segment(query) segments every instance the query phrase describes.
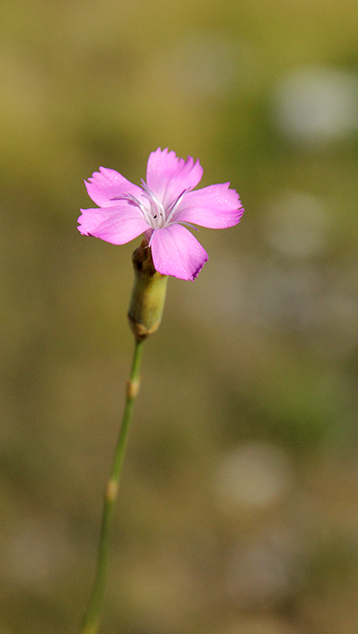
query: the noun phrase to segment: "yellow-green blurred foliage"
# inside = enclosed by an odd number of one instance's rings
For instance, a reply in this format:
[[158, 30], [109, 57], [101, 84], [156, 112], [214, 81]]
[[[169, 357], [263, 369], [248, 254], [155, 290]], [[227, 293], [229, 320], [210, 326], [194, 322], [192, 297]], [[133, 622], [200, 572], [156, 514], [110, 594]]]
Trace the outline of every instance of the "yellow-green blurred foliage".
[[63, 634], [77, 631], [93, 578], [104, 484], [108, 474], [124, 400], [124, 385], [131, 359], [132, 337], [125, 318], [132, 285], [131, 254], [137, 243], [118, 247], [80, 236], [75, 227], [80, 207], [92, 207], [82, 181], [101, 165], [116, 169], [137, 184], [145, 176], [147, 156], [159, 146], [199, 158], [204, 168], [203, 186], [228, 180], [240, 193], [246, 212], [240, 226], [224, 231], [200, 230], [199, 238], [211, 257], [195, 283], [170, 279], [163, 325], [146, 345], [140, 397], [136, 407], [112, 543], [112, 562], [102, 626], [102, 634], [355, 634], [358, 630], [358, 256], [357, 219], [358, 105], [358, 10], [350, 0], [71, 0], [3, 0], [0, 9], [0, 259], [1, 326], [0, 447], [1, 561], [0, 634]]

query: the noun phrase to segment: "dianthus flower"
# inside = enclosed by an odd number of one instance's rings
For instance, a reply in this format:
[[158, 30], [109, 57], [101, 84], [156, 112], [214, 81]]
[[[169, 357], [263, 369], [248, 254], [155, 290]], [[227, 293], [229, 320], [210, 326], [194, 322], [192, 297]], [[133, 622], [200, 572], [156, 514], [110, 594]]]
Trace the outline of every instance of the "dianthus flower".
[[202, 178], [203, 170], [198, 160], [178, 158], [174, 152], [158, 149], [150, 154], [147, 166], [147, 178], [140, 187], [130, 182], [115, 170], [100, 167], [85, 184], [90, 197], [99, 207], [81, 210], [82, 214], [79, 218], [79, 231], [84, 235], [93, 236], [117, 245], [124, 244], [144, 233], [150, 248], [155, 269], [160, 273], [186, 280], [194, 280], [208, 259], [206, 251], [185, 226], [193, 227], [193, 223], [204, 227], [218, 229], [227, 228], [235, 225], [239, 222], [244, 211], [237, 192], [229, 187], [229, 183], [217, 184], [193, 191]]

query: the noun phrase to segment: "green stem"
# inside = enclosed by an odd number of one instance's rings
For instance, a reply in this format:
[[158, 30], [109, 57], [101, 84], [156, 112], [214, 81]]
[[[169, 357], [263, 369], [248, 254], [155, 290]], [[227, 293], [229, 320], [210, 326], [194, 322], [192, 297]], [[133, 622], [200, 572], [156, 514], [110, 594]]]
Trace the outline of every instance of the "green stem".
[[120, 478], [127, 442], [134, 402], [139, 390], [139, 374], [144, 340], [135, 342], [135, 346], [130, 377], [127, 386], [126, 400], [124, 412], [116, 448], [112, 470], [105, 492], [104, 504], [95, 579], [87, 610], [82, 625], [81, 634], [97, 634], [99, 627], [100, 613], [108, 570], [109, 550], [109, 541], [116, 499], [117, 497]]

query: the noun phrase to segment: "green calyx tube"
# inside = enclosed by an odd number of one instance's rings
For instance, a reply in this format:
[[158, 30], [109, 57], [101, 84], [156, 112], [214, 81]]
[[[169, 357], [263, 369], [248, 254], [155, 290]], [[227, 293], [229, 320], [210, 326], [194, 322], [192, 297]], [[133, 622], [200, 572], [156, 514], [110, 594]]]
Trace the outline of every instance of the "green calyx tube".
[[165, 300], [168, 276], [163, 275], [156, 271], [154, 267], [151, 254], [151, 250], [145, 238], [139, 247], [134, 252], [132, 258], [135, 276], [134, 284], [128, 314], [129, 323], [132, 330], [137, 341], [141, 341], [157, 330], [161, 321]]

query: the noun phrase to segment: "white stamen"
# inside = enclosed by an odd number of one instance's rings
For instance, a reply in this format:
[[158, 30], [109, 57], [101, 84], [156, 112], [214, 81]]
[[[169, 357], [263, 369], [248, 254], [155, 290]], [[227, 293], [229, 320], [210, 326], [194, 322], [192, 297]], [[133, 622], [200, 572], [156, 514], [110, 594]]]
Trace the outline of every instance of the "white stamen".
[[189, 189], [185, 189], [177, 198], [176, 200], [171, 203], [170, 204], [168, 208], [169, 213], [167, 217], [167, 223], [169, 223], [182, 199], [188, 190]]

